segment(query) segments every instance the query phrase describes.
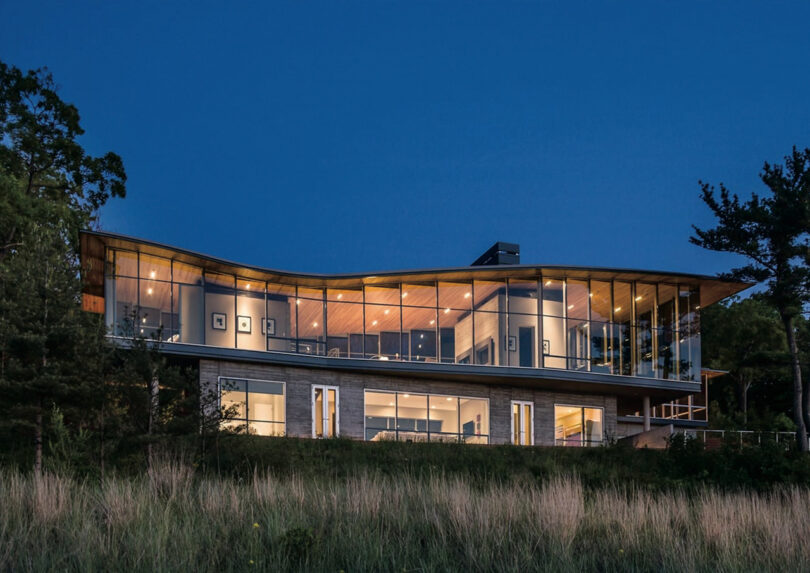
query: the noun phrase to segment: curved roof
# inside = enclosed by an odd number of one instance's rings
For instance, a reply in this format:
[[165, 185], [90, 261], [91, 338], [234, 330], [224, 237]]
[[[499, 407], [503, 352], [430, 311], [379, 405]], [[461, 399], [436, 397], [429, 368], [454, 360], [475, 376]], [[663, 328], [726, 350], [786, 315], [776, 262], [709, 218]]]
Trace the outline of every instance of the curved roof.
[[616, 268], [531, 264], [453, 267], [441, 268], [394, 270], [365, 273], [326, 274], [300, 273], [260, 267], [231, 261], [155, 242], [119, 234], [101, 231], [83, 231], [81, 235], [82, 260], [89, 266], [85, 292], [101, 295], [103, 291], [103, 271], [104, 247], [129, 250], [167, 258], [202, 267], [209, 271], [235, 274], [242, 278], [314, 287], [328, 287], [343, 288], [368, 284], [382, 284], [398, 281], [466, 280], [473, 279], [483, 280], [507, 277], [526, 278], [540, 275], [558, 278], [661, 282], [700, 286], [701, 303], [704, 307], [749, 288], [753, 284], [726, 280], [713, 276], [653, 270], [621, 269]]

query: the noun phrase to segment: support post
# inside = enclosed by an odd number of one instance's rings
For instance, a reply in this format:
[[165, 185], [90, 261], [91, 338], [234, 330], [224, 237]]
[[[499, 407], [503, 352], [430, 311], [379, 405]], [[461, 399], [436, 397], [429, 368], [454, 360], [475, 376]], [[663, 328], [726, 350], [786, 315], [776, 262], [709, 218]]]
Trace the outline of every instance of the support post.
[[651, 430], [650, 417], [650, 396], [643, 396], [643, 429], [645, 432]]

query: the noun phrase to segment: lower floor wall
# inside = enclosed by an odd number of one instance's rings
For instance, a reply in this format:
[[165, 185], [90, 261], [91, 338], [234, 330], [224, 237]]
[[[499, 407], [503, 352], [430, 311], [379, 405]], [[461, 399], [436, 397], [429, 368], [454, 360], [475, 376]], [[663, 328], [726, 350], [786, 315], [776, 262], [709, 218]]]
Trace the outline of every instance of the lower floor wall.
[[[365, 436], [365, 392], [375, 390], [488, 399], [489, 443], [496, 444], [510, 443], [512, 428], [512, 401], [528, 402], [534, 405], [534, 445], [555, 445], [555, 405], [578, 406], [603, 409], [603, 436], [606, 441], [616, 438], [617, 422], [616, 396], [547, 391], [497, 384], [487, 384], [371, 374], [202, 359], [199, 366], [201, 390], [211, 397], [219, 394], [219, 377], [278, 382], [284, 382], [285, 435], [299, 437], [313, 437], [313, 385], [337, 387], [339, 391], [338, 407], [339, 435], [362, 440]], [[213, 401], [209, 411], [214, 416], [219, 410], [219, 404]]]

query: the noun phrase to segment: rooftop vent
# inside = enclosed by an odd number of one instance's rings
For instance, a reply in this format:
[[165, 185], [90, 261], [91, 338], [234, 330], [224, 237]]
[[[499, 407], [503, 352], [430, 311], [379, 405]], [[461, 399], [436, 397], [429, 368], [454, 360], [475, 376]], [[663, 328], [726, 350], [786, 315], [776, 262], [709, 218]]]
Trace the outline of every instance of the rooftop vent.
[[473, 262], [471, 266], [502, 265], [511, 265], [520, 264], [520, 249], [519, 244], [502, 242], [497, 242]]

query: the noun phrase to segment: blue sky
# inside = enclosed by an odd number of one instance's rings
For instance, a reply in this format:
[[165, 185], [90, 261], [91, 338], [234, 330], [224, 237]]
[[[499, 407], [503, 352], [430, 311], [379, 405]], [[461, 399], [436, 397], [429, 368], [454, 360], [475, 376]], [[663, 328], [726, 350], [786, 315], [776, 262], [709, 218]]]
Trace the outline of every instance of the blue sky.
[[101, 227], [230, 259], [281, 269], [320, 273], [467, 265], [496, 240], [520, 242], [523, 262], [661, 269], [712, 274], [728, 269], [736, 260], [689, 245], [690, 224], [711, 225], [711, 217], [699, 199], [698, 180], [722, 181], [743, 195], [763, 188], [757, 176], [763, 161], [778, 162], [793, 146], [810, 147], [810, 2], [344, 2], [204, 3], [53, 2], [0, 2], [0, 59], [25, 69], [48, 65], [65, 99], [78, 105], [86, 132], [82, 142], [93, 154], [113, 150], [123, 156], [129, 176], [128, 197], [102, 209]]

